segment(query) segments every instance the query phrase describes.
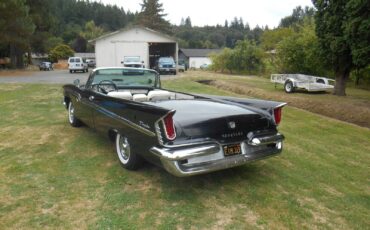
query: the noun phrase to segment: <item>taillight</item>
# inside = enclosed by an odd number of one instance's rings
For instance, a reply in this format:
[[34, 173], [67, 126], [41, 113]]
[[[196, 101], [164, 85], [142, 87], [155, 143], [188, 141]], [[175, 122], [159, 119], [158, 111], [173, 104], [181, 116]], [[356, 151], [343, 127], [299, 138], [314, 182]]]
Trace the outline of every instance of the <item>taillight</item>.
[[171, 113], [166, 116], [166, 117], [163, 118], [164, 129], [166, 137], [169, 140], [174, 140], [176, 137], [176, 133], [173, 121], [173, 113]]
[[280, 121], [281, 123], [282, 111], [282, 107], [277, 107], [279, 108], [275, 108], [274, 111], [274, 117], [276, 125], [279, 125]]

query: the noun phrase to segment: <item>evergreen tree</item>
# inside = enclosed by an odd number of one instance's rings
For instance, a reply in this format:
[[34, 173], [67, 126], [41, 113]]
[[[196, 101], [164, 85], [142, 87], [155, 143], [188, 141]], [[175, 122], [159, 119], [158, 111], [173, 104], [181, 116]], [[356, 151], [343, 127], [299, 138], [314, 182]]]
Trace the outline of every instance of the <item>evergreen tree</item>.
[[352, 69], [364, 67], [369, 64], [370, 60], [369, 32], [370, 25], [369, 16], [370, 2], [367, 0], [314, 0], [313, 2], [318, 11], [315, 16], [316, 28], [316, 33], [318, 37], [322, 53], [321, 54], [333, 69], [336, 77], [336, 82], [334, 90], [334, 94], [344, 96], [345, 92], [346, 83]]
[[181, 18], [180, 26], [184, 26], [185, 25], [185, 21], [184, 18]]
[[35, 27], [29, 15], [29, 7], [25, 4], [25, 0], [10, 0], [8, 1], [2, 1], [0, 5], [0, 34], [1, 42], [5, 46], [9, 47], [9, 51], [11, 62], [11, 67], [24, 68], [24, 63], [23, 56], [25, 52], [29, 49], [30, 45], [30, 38], [33, 32]]
[[51, 13], [50, 8], [50, 1], [38, 0], [26, 0], [26, 5], [29, 6], [29, 14], [32, 21], [35, 25], [35, 30], [30, 39], [31, 47], [32, 51], [38, 53], [44, 53], [48, 52], [45, 41], [53, 35], [49, 32], [54, 25], [55, 19]]
[[163, 4], [159, 3], [159, 0], [143, 0], [143, 2], [141, 5], [142, 8], [140, 14], [139, 12], [137, 23], [140, 25], [150, 28], [154, 30], [164, 32], [169, 34], [171, 30], [170, 23], [166, 20], [163, 18], [168, 14], [164, 14]]
[[189, 16], [188, 16], [185, 21], [185, 26], [191, 28], [192, 26], [191, 20]]

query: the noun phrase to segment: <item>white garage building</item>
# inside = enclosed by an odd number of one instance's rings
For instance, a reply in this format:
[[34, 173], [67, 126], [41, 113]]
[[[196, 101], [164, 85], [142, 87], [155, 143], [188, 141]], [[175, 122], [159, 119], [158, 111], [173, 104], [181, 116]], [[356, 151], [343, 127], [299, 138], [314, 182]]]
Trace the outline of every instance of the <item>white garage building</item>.
[[96, 67], [110, 67], [123, 66], [122, 63], [125, 57], [140, 57], [140, 60], [143, 61], [146, 68], [154, 68], [156, 60], [160, 57], [165, 57], [172, 56], [177, 63], [178, 57], [178, 44], [174, 38], [159, 32], [143, 27], [136, 26], [134, 27], [127, 28], [104, 35], [96, 39], [91, 41], [95, 46]]

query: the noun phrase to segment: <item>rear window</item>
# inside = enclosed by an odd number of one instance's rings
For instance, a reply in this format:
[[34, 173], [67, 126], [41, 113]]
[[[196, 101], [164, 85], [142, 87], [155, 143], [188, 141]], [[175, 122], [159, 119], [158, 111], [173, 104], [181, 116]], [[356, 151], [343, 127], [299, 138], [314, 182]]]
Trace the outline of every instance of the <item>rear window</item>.
[[76, 58], [71, 58], [69, 59], [69, 63], [80, 63], [81, 62], [81, 58], [76, 57], [78, 58], [74, 57]]

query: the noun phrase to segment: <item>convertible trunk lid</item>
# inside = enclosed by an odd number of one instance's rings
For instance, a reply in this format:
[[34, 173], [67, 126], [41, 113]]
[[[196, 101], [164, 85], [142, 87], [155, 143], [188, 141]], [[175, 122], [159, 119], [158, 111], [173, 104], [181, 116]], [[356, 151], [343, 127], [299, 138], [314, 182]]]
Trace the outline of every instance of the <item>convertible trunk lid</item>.
[[208, 138], [215, 139], [222, 143], [244, 140], [246, 139], [249, 132], [272, 130], [276, 129], [270, 118], [264, 114], [253, 111], [245, 107], [236, 105], [219, 102], [206, 99], [198, 99], [194, 100], [175, 100], [154, 102], [155, 106], [157, 106], [176, 111], [173, 118], [175, 123], [177, 135], [178, 139], [185, 139]]

